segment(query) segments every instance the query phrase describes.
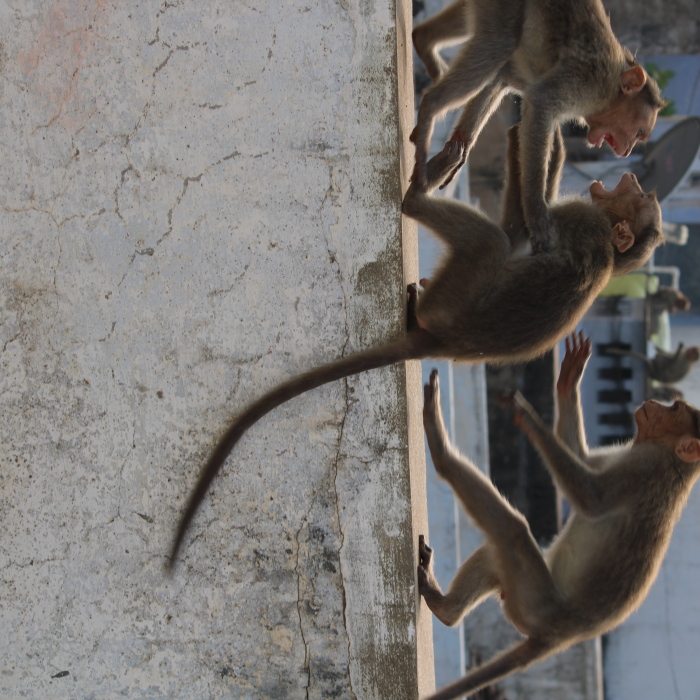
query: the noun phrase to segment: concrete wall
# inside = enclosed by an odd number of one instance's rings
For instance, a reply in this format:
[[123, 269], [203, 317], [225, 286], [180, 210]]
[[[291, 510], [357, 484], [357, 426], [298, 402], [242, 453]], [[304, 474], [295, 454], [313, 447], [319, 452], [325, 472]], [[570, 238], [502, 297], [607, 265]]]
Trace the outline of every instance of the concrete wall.
[[215, 0], [121, 3], [94, 0], [12, 1], [0, 5], [0, 179], [0, 431], [0, 696], [10, 698], [414, 698], [432, 687], [429, 615], [416, 596], [414, 543], [425, 527], [418, 363], [338, 382], [294, 401], [263, 420], [239, 445], [195, 521], [173, 579], [164, 575], [163, 564], [181, 508], [207, 455], [233, 416], [260, 393], [301, 370], [403, 333], [405, 278], [416, 278], [414, 231], [401, 225], [400, 200], [406, 177], [405, 144], [412, 117], [411, 67], [405, 44], [408, 6], [387, 1], [248, 3]]

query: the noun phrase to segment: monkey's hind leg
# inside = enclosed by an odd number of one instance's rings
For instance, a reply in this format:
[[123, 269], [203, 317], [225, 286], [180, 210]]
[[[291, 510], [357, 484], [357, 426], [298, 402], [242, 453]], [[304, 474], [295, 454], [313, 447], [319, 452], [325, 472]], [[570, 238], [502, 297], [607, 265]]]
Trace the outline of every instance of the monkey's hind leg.
[[447, 69], [447, 65], [438, 52], [440, 48], [465, 41], [468, 37], [468, 32], [465, 0], [457, 0], [442, 11], [419, 24], [413, 29], [412, 36], [414, 46], [417, 54], [425, 66], [432, 81], [436, 82]]
[[447, 593], [443, 594], [434, 574], [432, 561], [433, 551], [425, 542], [424, 535], [419, 535], [419, 553], [418, 582], [419, 590], [429, 608], [442, 623], [448, 626], [454, 626], [486, 597], [498, 590], [498, 581], [491, 569], [488, 552], [485, 547], [478, 548], [460, 568], [451, 583]]
[[430, 383], [425, 387], [424, 424], [429, 447], [438, 474], [449, 483], [473, 521], [486, 537], [489, 565], [504, 597], [504, 609], [509, 619], [524, 634], [535, 637], [547, 628], [560, 609], [561, 599], [540, 550], [531, 533], [525, 518], [504, 499], [488, 478], [484, 475], [467, 459], [456, 452], [449, 442], [442, 419], [439, 403], [439, 387], [437, 371], [431, 372]]

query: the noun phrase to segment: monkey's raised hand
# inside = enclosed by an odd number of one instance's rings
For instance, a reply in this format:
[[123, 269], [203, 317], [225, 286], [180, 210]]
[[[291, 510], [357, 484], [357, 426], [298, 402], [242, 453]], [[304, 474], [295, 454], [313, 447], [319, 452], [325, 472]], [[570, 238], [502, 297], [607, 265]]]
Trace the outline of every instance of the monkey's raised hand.
[[591, 355], [591, 343], [590, 338], [586, 337], [581, 330], [578, 335], [574, 332], [565, 339], [566, 353], [561, 365], [560, 373], [557, 383], [557, 395], [561, 398], [569, 395], [581, 380], [586, 365]]
[[532, 439], [533, 435], [532, 429], [534, 425], [543, 423], [532, 406], [518, 390], [510, 394], [500, 394], [496, 396], [496, 401], [501, 407], [510, 409], [514, 412], [513, 423], [521, 429], [528, 437]]

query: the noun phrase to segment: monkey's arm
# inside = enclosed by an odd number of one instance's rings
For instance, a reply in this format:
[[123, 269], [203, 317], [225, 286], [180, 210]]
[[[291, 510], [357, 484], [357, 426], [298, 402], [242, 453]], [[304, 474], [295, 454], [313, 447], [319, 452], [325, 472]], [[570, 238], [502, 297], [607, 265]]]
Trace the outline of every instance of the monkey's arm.
[[520, 162], [522, 186], [522, 200], [525, 220], [533, 246], [533, 251], [546, 251], [552, 244], [554, 237], [554, 230], [547, 208], [548, 166], [555, 140], [554, 126], [566, 111], [568, 85], [564, 68], [549, 74], [529, 87], [524, 95], [523, 104], [523, 115], [520, 133]]
[[519, 123], [509, 129], [507, 136], [506, 173], [506, 183], [500, 225], [511, 241], [511, 247], [514, 249], [527, 240], [528, 234], [525, 224], [521, 198], [521, 179], [519, 152]]
[[512, 400], [516, 413], [516, 422], [540, 453], [553, 478], [576, 510], [585, 516], [593, 518], [600, 517], [623, 506], [636, 498], [630, 479], [622, 478], [619, 473], [612, 473], [611, 470], [594, 471], [568, 447], [545, 425], [529, 403], [517, 392]]
[[[511, 244], [514, 249], [527, 239], [528, 235], [522, 201], [520, 152], [519, 123], [509, 129], [506, 163], [506, 184], [501, 221], [501, 226], [511, 240]], [[560, 127], [556, 123], [548, 162], [545, 200], [547, 205], [557, 199], [566, 155], [563, 139]]]
[[545, 198], [548, 205], [558, 198], [560, 185], [566, 156], [566, 152], [560, 126], [559, 123], [555, 124], [552, 147], [550, 152], [549, 161], [547, 172], [547, 184], [545, 194]]

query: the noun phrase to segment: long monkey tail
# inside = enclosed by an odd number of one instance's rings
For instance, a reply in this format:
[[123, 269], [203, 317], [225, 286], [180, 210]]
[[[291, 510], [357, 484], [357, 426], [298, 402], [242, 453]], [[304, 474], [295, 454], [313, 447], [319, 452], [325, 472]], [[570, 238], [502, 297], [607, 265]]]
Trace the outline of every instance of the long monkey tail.
[[424, 700], [451, 700], [472, 694], [497, 681], [515, 671], [523, 669], [553, 653], [556, 649], [550, 645], [531, 639], [527, 639], [469, 672], [466, 676], [439, 691]]
[[611, 356], [615, 355], [620, 356], [628, 356], [643, 360], [644, 362], [648, 362], [648, 358], [640, 353], [631, 350], [627, 350], [619, 348], [611, 347], [605, 348], [605, 354]]
[[301, 374], [277, 386], [252, 404], [235, 420], [221, 440], [208, 460], [190, 497], [178, 527], [168, 564], [169, 569], [173, 568], [185, 533], [194, 515], [205, 496], [209, 486], [220, 470], [229, 454], [247, 429], [269, 412], [292, 398], [330, 382], [368, 370], [387, 366], [404, 360], [425, 358], [438, 351], [440, 346], [437, 340], [425, 331], [417, 329], [401, 339], [378, 347], [365, 350]]

